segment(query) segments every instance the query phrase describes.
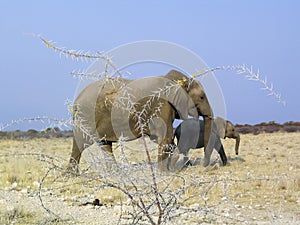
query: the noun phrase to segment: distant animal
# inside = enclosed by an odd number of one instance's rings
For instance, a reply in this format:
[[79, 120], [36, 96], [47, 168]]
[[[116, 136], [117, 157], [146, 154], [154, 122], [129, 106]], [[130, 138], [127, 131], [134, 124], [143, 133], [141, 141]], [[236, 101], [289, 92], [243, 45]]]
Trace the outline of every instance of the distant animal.
[[[78, 164], [80, 160], [82, 151], [87, 147], [88, 141], [86, 138], [85, 130], [77, 128], [84, 125], [89, 129], [89, 135], [95, 136], [102, 140], [100, 144], [102, 148], [107, 154], [108, 161], [107, 166], [115, 161], [112, 149], [112, 142], [117, 142], [120, 136], [125, 136], [129, 141], [141, 137], [141, 133], [140, 126], [135, 126], [141, 121], [151, 121], [155, 123], [146, 125], [143, 131], [145, 135], [152, 135], [157, 136], [159, 145], [158, 150], [158, 167], [162, 170], [167, 170], [167, 159], [169, 156], [169, 147], [172, 141], [173, 133], [173, 122], [175, 118], [188, 119], [188, 115], [192, 116], [196, 121], [200, 114], [204, 119], [204, 129], [211, 130], [211, 126], [213, 119], [212, 111], [205, 92], [202, 86], [198, 80], [189, 78], [177, 70], [172, 70], [164, 76], [160, 76], [131, 80], [111, 78], [107, 81], [98, 81], [87, 86], [79, 95], [75, 101], [73, 112], [73, 118], [75, 126], [73, 126], [73, 146], [68, 168], [73, 171], [78, 171]], [[126, 99], [120, 104], [125, 104], [124, 109], [127, 106], [132, 109], [132, 105], [125, 103], [129, 95], [131, 96], [136, 112], [143, 112], [139, 122], [137, 113], [115, 108], [119, 99]], [[181, 88], [176, 88], [176, 90], [169, 94], [151, 99], [151, 94], [168, 87], [176, 85], [180, 84]], [[206, 149], [209, 138], [209, 133], [204, 137], [205, 155], [204, 166], [207, 166], [213, 149]], [[130, 92], [128, 95], [124, 94], [125, 86]], [[151, 118], [157, 114], [158, 108], [160, 113], [156, 118]], [[149, 107], [142, 108], [150, 102]], [[84, 121], [83, 125], [80, 121]]]
[[[204, 145], [204, 125], [203, 120], [196, 121], [193, 119], [189, 119], [183, 121], [175, 130], [174, 135], [177, 139], [177, 143], [179, 152], [185, 156], [185, 161], [187, 165], [191, 164], [188, 157], [188, 153], [190, 149], [198, 148], [202, 148]], [[227, 137], [236, 139], [235, 152], [237, 157], [238, 153], [240, 140], [240, 135], [231, 122], [227, 120], [217, 117], [213, 123], [211, 135], [212, 140], [213, 148], [217, 150], [221, 158], [223, 165], [227, 165], [227, 157], [220, 139], [221, 138], [225, 139]]]

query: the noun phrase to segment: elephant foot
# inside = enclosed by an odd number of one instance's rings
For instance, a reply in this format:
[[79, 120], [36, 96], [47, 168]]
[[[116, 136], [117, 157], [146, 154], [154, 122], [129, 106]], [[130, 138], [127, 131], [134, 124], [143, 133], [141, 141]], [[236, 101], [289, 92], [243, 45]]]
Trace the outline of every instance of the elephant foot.
[[175, 164], [178, 159], [178, 153], [179, 151], [176, 147], [175, 150], [173, 145], [163, 145], [163, 147], [160, 146], [158, 152], [158, 156], [157, 160], [158, 164], [158, 169], [162, 172], [168, 172], [169, 168], [172, 169], [174, 168]]
[[64, 173], [64, 175], [78, 176], [80, 174], [79, 169], [79, 168], [78, 164], [76, 164], [70, 163], [66, 169]]
[[168, 169], [173, 172], [177, 170], [178, 170], [178, 167], [177, 169], [176, 164], [178, 160], [180, 157], [179, 153], [179, 149], [176, 147], [175, 147], [170, 154], [168, 160]]
[[203, 167], [208, 167], [210, 164], [210, 159], [208, 159], [204, 158], [203, 163]]
[[162, 160], [164, 161], [159, 161], [158, 164], [158, 169], [162, 172], [168, 172], [168, 160]]
[[226, 160], [220, 160], [222, 161], [222, 165], [225, 166], [228, 164], [227, 159], [226, 157]]

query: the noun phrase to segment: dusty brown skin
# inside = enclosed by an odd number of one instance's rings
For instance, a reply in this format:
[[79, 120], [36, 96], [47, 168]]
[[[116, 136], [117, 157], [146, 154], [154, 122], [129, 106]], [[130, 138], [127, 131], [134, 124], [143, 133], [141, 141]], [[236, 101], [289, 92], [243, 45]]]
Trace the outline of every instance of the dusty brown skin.
[[[164, 76], [153, 77], [133, 80], [117, 79], [112, 78], [107, 82], [99, 81], [94, 83], [85, 88], [79, 95], [74, 104], [73, 146], [70, 161], [69, 169], [76, 170], [82, 153], [87, 144], [91, 144], [92, 142], [80, 127], [84, 126], [88, 132], [88, 136], [92, 135], [100, 140], [102, 149], [106, 152], [111, 161], [108, 160], [108, 165], [115, 161], [112, 151], [112, 142], [116, 142], [121, 135], [126, 137], [131, 140], [141, 137], [141, 132], [138, 125], [140, 121], [149, 121], [145, 125], [143, 131], [145, 135], [152, 135], [156, 136], [159, 144], [158, 151], [158, 162], [160, 170], [167, 170], [167, 159], [169, 155], [169, 147], [172, 142], [173, 129], [172, 125], [175, 118], [187, 119], [189, 115], [198, 120], [199, 115], [204, 117], [206, 134], [204, 138], [205, 146], [205, 158], [204, 166], [207, 166], [213, 149], [206, 150], [212, 125], [212, 111], [202, 85], [196, 80], [191, 80], [183, 74], [175, 70], [172, 70]], [[144, 109], [143, 107], [150, 99], [149, 95], [155, 91], [173, 84], [178, 83], [178, 80], [182, 88], [177, 88], [176, 92], [155, 98], [151, 101], [151, 105], [144, 110], [142, 115], [138, 119], [137, 115]], [[126, 88], [131, 91], [132, 99], [134, 103], [134, 110], [129, 111], [122, 109], [129, 105], [127, 100], [120, 109], [115, 105], [121, 105], [117, 102], [124, 96], [124, 91]], [[155, 120], [148, 120], [156, 114]], [[155, 110], [160, 107], [159, 115]]]

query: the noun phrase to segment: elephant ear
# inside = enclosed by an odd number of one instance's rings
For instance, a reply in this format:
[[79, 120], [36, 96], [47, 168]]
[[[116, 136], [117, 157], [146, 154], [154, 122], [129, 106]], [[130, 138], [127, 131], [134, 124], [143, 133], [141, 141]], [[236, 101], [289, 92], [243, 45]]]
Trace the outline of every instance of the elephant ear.
[[224, 118], [217, 117], [214, 121], [215, 125], [216, 125], [217, 131], [220, 136], [220, 137], [224, 139], [225, 138], [226, 124], [226, 120], [222, 119]]
[[193, 101], [192, 100], [185, 90], [182, 88], [177, 88], [177, 89], [175, 92], [168, 96], [168, 100], [171, 105], [176, 109], [178, 115], [176, 117], [177, 119], [181, 119], [185, 120], [188, 119], [188, 115], [192, 116], [195, 120], [198, 120], [199, 115]]
[[182, 73], [176, 70], [172, 70], [168, 72], [165, 76], [167, 78], [173, 81], [178, 82], [185, 91], [187, 91], [189, 84], [189, 78]]
[[198, 120], [199, 115], [194, 103], [188, 94], [187, 91], [189, 84], [189, 78], [182, 73], [176, 70], [171, 70], [164, 76], [167, 78], [172, 81], [177, 83], [180, 84], [181, 88], [179, 88], [172, 94], [173, 95], [168, 97], [169, 101], [176, 109], [178, 116], [176, 116], [177, 119], [181, 119], [185, 120], [188, 119], [188, 115], [192, 116], [195, 120]]

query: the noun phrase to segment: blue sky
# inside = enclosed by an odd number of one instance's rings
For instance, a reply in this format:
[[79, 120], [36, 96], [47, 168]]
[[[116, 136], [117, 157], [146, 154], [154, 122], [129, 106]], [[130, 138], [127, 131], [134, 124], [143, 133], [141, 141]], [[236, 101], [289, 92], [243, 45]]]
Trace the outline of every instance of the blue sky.
[[[275, 99], [266, 92], [260, 89], [261, 85], [233, 72], [216, 72], [215, 74], [224, 95], [227, 111], [227, 118], [234, 123], [248, 123], [253, 124], [265, 121], [274, 121], [282, 123], [288, 121], [300, 121], [299, 71], [300, 53], [300, 2], [295, 0], [279, 1], [273, 0], [233, 1], [120, 1], [28, 1], [0, 0], [0, 26], [1, 30], [0, 43], [0, 82], [1, 86], [0, 91], [0, 123], [5, 124], [16, 119], [34, 116], [47, 116], [57, 118], [68, 118], [68, 111], [64, 103], [66, 99], [73, 99], [78, 80], [68, 75], [72, 70], [82, 70], [88, 67], [91, 63], [73, 61], [64, 57], [60, 58], [58, 54], [47, 48], [36, 38], [26, 33], [36, 33], [56, 42], [58, 46], [63, 46], [69, 49], [80, 49], [90, 51], [108, 51], [114, 47], [134, 41], [147, 40], [158, 40], [169, 41], [184, 46], [197, 54], [211, 67], [231, 65], [252, 65], [254, 69], [259, 68], [261, 75], [265, 75], [286, 102], [286, 106], [277, 103]], [[18, 125], [11, 128], [16, 130], [26, 125]], [[33, 124], [27, 124], [25, 128], [31, 128]], [[167, 72], [162, 69], [161, 73]]]

